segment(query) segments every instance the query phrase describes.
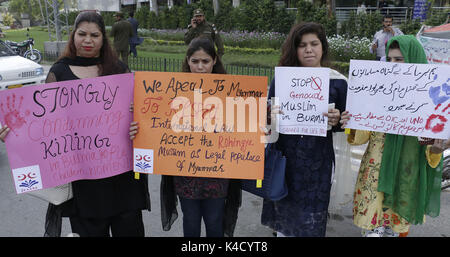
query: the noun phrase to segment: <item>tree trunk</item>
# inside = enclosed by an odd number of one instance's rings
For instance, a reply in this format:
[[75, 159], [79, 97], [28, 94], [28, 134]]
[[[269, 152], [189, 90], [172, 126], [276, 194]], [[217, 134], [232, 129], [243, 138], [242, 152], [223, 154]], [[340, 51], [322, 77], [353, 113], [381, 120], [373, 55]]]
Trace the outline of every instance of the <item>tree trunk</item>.
[[240, 0], [233, 0], [233, 7], [236, 8], [240, 6]]
[[150, 10], [151, 12], [155, 12], [155, 13], [158, 17], [158, 5], [157, 0], [150, 0]]
[[329, 0], [326, 0], [326, 3], [328, 11], [328, 17], [331, 17], [332, 11], [332, 4], [331, 2], [333, 1]]
[[217, 15], [219, 11], [219, 0], [213, 0], [214, 15]]

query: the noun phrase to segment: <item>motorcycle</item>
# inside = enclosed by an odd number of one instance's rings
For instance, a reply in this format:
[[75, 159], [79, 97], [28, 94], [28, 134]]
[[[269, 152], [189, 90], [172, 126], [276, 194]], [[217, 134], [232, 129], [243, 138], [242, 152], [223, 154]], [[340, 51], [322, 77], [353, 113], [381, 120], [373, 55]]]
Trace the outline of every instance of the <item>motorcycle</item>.
[[[39, 64], [42, 60], [42, 55], [40, 51], [38, 50], [33, 48], [34, 43], [34, 39], [27, 34], [25, 35], [29, 38], [28, 39], [21, 42], [17, 42], [6, 40], [5, 43], [14, 51], [19, 55], [31, 60]], [[29, 31], [28, 27], [26, 31]]]

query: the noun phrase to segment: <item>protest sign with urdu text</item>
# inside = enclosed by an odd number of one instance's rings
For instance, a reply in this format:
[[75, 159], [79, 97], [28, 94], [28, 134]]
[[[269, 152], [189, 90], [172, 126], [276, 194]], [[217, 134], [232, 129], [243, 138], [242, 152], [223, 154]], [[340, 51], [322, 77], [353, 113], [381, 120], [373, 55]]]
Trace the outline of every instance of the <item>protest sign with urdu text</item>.
[[450, 135], [450, 125], [448, 121], [450, 110], [450, 66], [446, 65], [426, 64], [398, 63], [371, 61], [351, 60], [350, 66], [347, 96], [347, 109], [351, 115], [347, 128], [382, 132], [386, 133], [444, 139], [448, 139]]

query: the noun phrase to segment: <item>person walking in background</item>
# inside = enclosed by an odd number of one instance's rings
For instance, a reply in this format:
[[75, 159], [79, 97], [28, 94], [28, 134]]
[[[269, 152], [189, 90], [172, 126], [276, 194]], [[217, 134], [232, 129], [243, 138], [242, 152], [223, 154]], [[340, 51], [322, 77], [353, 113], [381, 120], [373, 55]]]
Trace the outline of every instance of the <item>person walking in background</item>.
[[[442, 152], [445, 148], [445, 140], [434, 140], [434, 145], [421, 145], [417, 137], [389, 134], [351, 129], [348, 138], [348, 143], [355, 145], [369, 143], [363, 156], [355, 188], [354, 197], [353, 219], [355, 225], [365, 230], [364, 235], [368, 237], [397, 236], [407, 235], [411, 224], [422, 224], [425, 220], [425, 214], [435, 217], [439, 215], [442, 168]], [[428, 63], [422, 46], [413, 35], [400, 35], [390, 39], [387, 44], [387, 61], [399, 63]], [[341, 122], [345, 126], [350, 117], [346, 110], [342, 115]]]
[[364, 1], [361, 1], [359, 4], [359, 5], [357, 9], [357, 14], [366, 14], [366, 7], [364, 3]]
[[393, 22], [393, 17], [389, 15], [385, 15], [387, 16], [384, 16], [382, 26], [383, 24], [383, 29], [376, 32], [374, 36], [370, 50], [371, 53], [375, 53], [376, 55], [376, 60], [380, 60], [382, 57], [386, 55], [386, 51], [385, 51], [388, 40], [395, 36], [399, 35], [403, 35], [403, 32], [399, 29], [395, 27], [392, 26]]
[[124, 16], [122, 12], [117, 12], [115, 15], [116, 21], [113, 25], [110, 34], [112, 38], [113, 36], [114, 47], [116, 51], [118, 57], [120, 57], [123, 62], [128, 66], [129, 44], [130, 38], [134, 37], [133, 36], [133, 30], [132, 26], [129, 21], [123, 20]]
[[[207, 237], [214, 237], [233, 236], [234, 230], [236, 224], [238, 211], [242, 201], [241, 186], [240, 180], [230, 179], [176, 176], [169, 176], [163, 175], [161, 178], [160, 200], [161, 198], [161, 217], [163, 230], [168, 231], [178, 216], [177, 208], [178, 196], [183, 214], [183, 232], [185, 237], [200, 237], [201, 231], [201, 221], [204, 220]], [[188, 48], [182, 67], [182, 72], [191, 73], [206, 73], [227, 74], [220, 58], [215, 51], [214, 45], [210, 39], [205, 37], [200, 37], [192, 40]], [[130, 128], [130, 139], [134, 139], [138, 131], [138, 123], [132, 122]]]
[[185, 45], [189, 45], [191, 41], [195, 38], [202, 36], [207, 37], [217, 46], [217, 54], [222, 58], [224, 53], [224, 49], [223, 42], [214, 24], [210, 24], [210, 23], [206, 21], [204, 13], [202, 9], [195, 9], [193, 15], [194, 16], [191, 20], [191, 22], [188, 26], [188, 30], [184, 36]]
[[130, 12], [129, 15], [128, 21], [132, 26], [133, 32], [133, 36], [129, 39], [130, 49], [130, 55], [133, 54], [133, 57], [137, 57], [137, 51], [136, 46], [141, 44], [143, 41], [143, 39], [138, 37], [138, 28], [139, 24], [137, 20], [134, 17], [134, 12]]
[[[264, 199], [261, 220], [262, 224], [267, 226], [276, 231], [278, 236], [313, 237], [325, 237], [328, 209], [330, 198], [331, 181], [335, 157], [332, 132], [344, 131], [339, 127], [340, 112], [345, 111], [347, 88], [346, 77], [334, 70], [330, 70], [329, 103], [334, 103], [336, 107], [323, 114], [328, 117], [328, 123], [332, 128], [327, 133], [326, 137], [302, 135], [294, 135], [280, 134], [275, 146], [286, 158], [286, 182], [288, 189], [288, 196], [278, 201], [272, 201]], [[304, 23], [293, 26], [282, 48], [282, 55], [278, 66], [305, 67], [326, 67], [328, 55], [328, 44], [323, 26], [316, 23]], [[275, 96], [275, 87], [282, 87], [288, 85], [275, 85], [275, 80], [271, 81], [269, 93], [269, 99]], [[280, 106], [272, 106], [270, 111], [272, 112]]]

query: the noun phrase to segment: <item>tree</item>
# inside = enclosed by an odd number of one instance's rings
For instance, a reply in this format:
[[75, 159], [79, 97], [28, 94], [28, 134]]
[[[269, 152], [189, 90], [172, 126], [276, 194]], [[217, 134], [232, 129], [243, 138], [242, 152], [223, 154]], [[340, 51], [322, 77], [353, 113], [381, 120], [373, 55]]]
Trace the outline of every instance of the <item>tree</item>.
[[155, 13], [156, 16], [158, 16], [158, 4], [157, 0], [150, 0], [150, 11]]
[[20, 17], [20, 15], [24, 13], [29, 15], [29, 17], [32, 23], [37, 20], [42, 20], [42, 18], [40, 10], [39, 0], [11, 0], [9, 3], [9, 9], [15, 16]]
[[219, 2], [219, 0], [213, 0], [213, 3], [214, 15], [217, 15], [219, 11], [220, 7]]

